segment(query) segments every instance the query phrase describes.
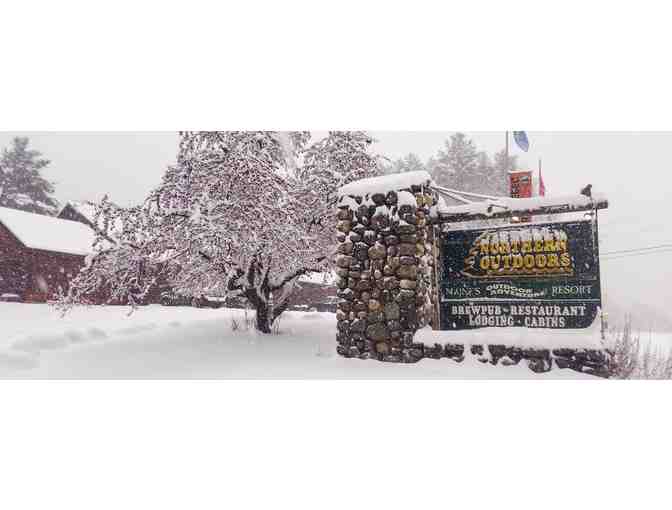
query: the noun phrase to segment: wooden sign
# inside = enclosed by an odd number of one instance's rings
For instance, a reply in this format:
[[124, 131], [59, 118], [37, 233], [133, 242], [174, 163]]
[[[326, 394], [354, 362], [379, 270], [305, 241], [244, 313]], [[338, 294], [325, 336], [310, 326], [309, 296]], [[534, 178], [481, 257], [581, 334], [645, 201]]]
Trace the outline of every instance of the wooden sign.
[[482, 327], [585, 328], [592, 324], [601, 305], [601, 296], [598, 248], [594, 240], [593, 221], [581, 221], [510, 226], [484, 229], [450, 231], [443, 233], [441, 239], [439, 300], [441, 329], [469, 329]]

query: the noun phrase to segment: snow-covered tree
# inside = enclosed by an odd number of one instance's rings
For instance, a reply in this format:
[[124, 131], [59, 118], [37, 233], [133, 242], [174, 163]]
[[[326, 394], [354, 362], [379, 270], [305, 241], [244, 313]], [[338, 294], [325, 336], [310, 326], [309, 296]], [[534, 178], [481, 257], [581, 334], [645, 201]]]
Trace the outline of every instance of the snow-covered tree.
[[498, 196], [509, 196], [509, 177], [508, 172], [515, 169], [517, 165], [517, 156], [507, 156], [505, 149], [495, 153], [493, 166], [492, 187], [492, 193]]
[[608, 331], [606, 345], [611, 354], [610, 365], [611, 377], [619, 379], [672, 379], [672, 349], [665, 350], [653, 346], [650, 340], [646, 345], [641, 342], [640, 335], [632, 331], [632, 317], [627, 315], [621, 332]]
[[0, 206], [12, 208], [40, 214], [53, 215], [57, 209], [58, 203], [52, 196], [54, 189], [53, 184], [41, 176], [40, 171], [48, 165], [51, 161], [41, 158], [42, 154], [38, 151], [28, 149], [29, 139], [25, 137], [14, 137], [12, 147], [4, 149], [0, 158]]
[[449, 140], [445, 140], [445, 146], [444, 150], [439, 150], [438, 154], [433, 163], [434, 177], [437, 184], [466, 191], [467, 186], [474, 177], [477, 171], [479, 154], [473, 141], [471, 140], [463, 133], [458, 132], [452, 135]]
[[477, 157], [477, 163], [474, 173], [466, 179], [465, 187], [465, 191], [477, 192], [489, 194], [491, 192], [492, 186], [493, 168], [487, 153], [483, 151], [479, 151]]
[[307, 273], [325, 271], [330, 265], [336, 235], [334, 207], [339, 187], [351, 181], [376, 175], [379, 169], [376, 157], [368, 152], [372, 141], [365, 132], [335, 132], [311, 145], [309, 132], [183, 132], [181, 136], [177, 165], [168, 168], [160, 184], [139, 208], [121, 209], [105, 200], [96, 205], [97, 251], [71, 285], [68, 294], [61, 297], [59, 305], [64, 311], [74, 305], [86, 302], [87, 296], [106, 288], [111, 301], [138, 303], [159, 279], [169, 282], [177, 292], [196, 296], [206, 293], [243, 295], [256, 311], [257, 329], [269, 334], [273, 322], [288, 306], [290, 296], [299, 277]]
[[514, 168], [516, 160], [515, 156], [510, 156], [507, 161], [504, 151], [496, 153], [493, 162], [486, 152], [477, 150], [476, 144], [464, 134], [459, 132], [452, 135], [445, 143], [445, 148], [429, 159], [426, 166], [437, 184], [464, 191], [501, 196], [508, 196], [508, 171]]
[[395, 160], [387, 171], [386, 173], [401, 173], [413, 171], [417, 171], [426, 170], [425, 166], [419, 157], [414, 153], [408, 153], [405, 157]]
[[434, 156], [430, 156], [425, 166], [427, 171], [435, 182], [439, 183], [438, 175], [439, 169], [439, 164], [437, 158]]

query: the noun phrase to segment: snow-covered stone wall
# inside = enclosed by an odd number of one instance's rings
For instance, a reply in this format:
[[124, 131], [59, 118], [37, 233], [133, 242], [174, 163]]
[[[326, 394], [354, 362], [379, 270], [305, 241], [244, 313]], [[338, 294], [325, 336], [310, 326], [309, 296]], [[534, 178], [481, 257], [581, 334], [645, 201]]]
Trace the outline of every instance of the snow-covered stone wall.
[[403, 174], [361, 180], [341, 188], [338, 203], [338, 245], [336, 261], [340, 302], [337, 311], [338, 329], [338, 353], [346, 357], [373, 358], [382, 361], [413, 362], [423, 358], [423, 345], [414, 342], [414, 332], [433, 321], [433, 304], [434, 254], [430, 213], [438, 198], [430, 188], [431, 178], [426, 172], [411, 172]]

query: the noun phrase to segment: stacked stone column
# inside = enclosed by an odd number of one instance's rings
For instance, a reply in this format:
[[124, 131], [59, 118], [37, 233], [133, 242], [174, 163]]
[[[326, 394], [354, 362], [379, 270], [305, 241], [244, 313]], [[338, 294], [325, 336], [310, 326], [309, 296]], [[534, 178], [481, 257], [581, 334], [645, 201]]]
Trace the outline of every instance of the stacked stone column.
[[342, 356], [393, 362], [416, 362], [424, 356], [422, 344], [414, 342], [415, 331], [429, 323], [433, 316], [431, 300], [434, 257], [433, 259], [430, 210], [436, 199], [425, 182], [406, 189], [375, 192], [361, 196], [346, 195], [340, 197], [338, 205], [338, 254], [336, 260], [340, 303], [337, 312], [337, 351]]

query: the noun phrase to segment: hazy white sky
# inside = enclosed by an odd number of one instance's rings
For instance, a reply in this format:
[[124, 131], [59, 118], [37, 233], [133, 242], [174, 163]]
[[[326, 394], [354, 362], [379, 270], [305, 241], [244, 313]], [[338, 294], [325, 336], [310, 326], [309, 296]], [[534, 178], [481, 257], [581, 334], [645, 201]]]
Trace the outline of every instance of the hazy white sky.
[[[536, 169], [539, 156], [543, 159], [543, 173], [548, 195], [578, 192], [585, 184], [592, 183], [594, 190], [606, 193], [611, 201], [610, 209], [600, 214], [602, 252], [672, 243], [672, 229], [667, 224], [672, 165], [672, 132], [535, 132], [528, 132], [530, 151], [526, 154], [512, 147], [512, 153], [519, 155], [520, 167]], [[6, 147], [15, 135], [30, 136], [32, 146], [52, 161], [44, 175], [56, 183], [56, 195], [59, 200], [96, 200], [106, 193], [117, 203], [125, 205], [140, 202], [151, 188], [158, 183], [167, 165], [174, 161], [177, 148], [177, 134], [172, 132], [85, 132], [14, 133], [4, 132], [0, 134], [0, 147]], [[605, 261], [603, 265], [603, 291], [625, 301], [648, 303], [664, 310], [672, 303], [672, 253]], [[437, 152], [451, 132], [396, 132], [374, 131], [378, 152], [393, 159], [414, 151], [424, 160]], [[504, 147], [504, 132], [469, 132], [479, 148], [494, 153]]]

